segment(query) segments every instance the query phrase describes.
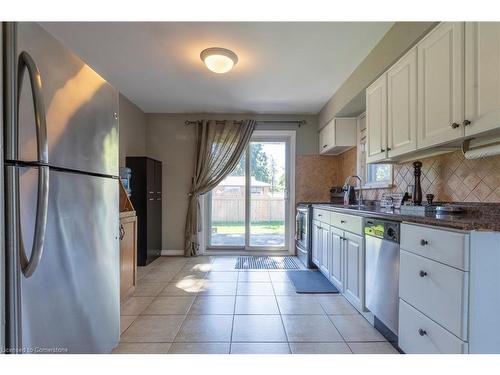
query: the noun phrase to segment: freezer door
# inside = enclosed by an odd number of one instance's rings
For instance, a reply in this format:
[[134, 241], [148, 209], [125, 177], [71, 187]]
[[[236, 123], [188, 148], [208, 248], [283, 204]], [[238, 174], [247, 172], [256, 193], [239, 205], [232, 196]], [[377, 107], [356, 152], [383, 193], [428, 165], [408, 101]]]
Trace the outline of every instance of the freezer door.
[[[55, 38], [36, 23], [17, 23], [17, 55], [26, 50], [37, 65], [42, 81], [42, 90], [46, 115], [49, 165], [101, 174], [118, 176], [118, 92], [87, 65], [65, 47]], [[28, 74], [24, 74], [19, 101], [19, 129], [18, 160], [27, 161], [36, 161], [36, 137], [33, 101]]]
[[[119, 244], [118, 236], [119, 224], [119, 202], [118, 181], [114, 179], [55, 171], [50, 171], [49, 209], [43, 255], [37, 268], [30, 278], [21, 277], [22, 348], [28, 352], [108, 353], [117, 345], [119, 338]], [[20, 202], [20, 225], [22, 244], [29, 256], [33, 236], [38, 172], [36, 168], [19, 168]]]

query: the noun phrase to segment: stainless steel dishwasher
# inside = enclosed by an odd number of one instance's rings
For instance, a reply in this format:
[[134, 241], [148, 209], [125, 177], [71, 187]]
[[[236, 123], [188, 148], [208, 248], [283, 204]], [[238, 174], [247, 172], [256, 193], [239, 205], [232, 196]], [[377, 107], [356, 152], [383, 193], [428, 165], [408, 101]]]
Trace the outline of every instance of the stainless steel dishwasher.
[[393, 343], [397, 343], [398, 327], [399, 270], [400, 248], [400, 223], [392, 221], [373, 219], [366, 219], [365, 224], [365, 246], [366, 256], [365, 260], [366, 274], [365, 279], [366, 307], [375, 315], [375, 326], [387, 339]]

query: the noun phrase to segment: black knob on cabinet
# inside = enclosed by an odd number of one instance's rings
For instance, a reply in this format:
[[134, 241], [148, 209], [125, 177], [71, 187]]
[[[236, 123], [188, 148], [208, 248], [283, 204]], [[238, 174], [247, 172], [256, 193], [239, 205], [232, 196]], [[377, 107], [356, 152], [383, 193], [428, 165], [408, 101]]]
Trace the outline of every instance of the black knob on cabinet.
[[471, 121], [467, 120], [464, 120], [463, 122], [463, 126], [467, 126], [471, 124]]
[[420, 242], [421, 246], [426, 246], [428, 243], [428, 241], [424, 239], [423, 238]]
[[450, 125], [452, 129], [455, 129], [459, 127], [460, 125], [460, 124], [453, 122], [455, 123], [453, 123]]
[[427, 272], [426, 272], [422, 270], [419, 272], [419, 276], [422, 277], [423, 277], [427, 276]]
[[385, 149], [381, 149], [381, 152], [385, 152], [386, 150]]
[[427, 332], [425, 330], [421, 329], [419, 329], [418, 332], [420, 336], [423, 336], [427, 334]]

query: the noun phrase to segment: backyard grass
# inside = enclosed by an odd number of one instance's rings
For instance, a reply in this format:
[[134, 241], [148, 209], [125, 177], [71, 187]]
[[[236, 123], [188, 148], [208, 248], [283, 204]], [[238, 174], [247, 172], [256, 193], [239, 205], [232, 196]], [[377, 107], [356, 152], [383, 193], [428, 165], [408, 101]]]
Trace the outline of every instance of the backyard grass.
[[[274, 221], [272, 222], [260, 222], [251, 224], [251, 233], [256, 234], [280, 234], [285, 233], [284, 222], [280, 221]], [[229, 234], [235, 234], [244, 233], [245, 227], [243, 222], [230, 222], [220, 223], [214, 222], [216, 223], [212, 223], [212, 228], [214, 233]]]

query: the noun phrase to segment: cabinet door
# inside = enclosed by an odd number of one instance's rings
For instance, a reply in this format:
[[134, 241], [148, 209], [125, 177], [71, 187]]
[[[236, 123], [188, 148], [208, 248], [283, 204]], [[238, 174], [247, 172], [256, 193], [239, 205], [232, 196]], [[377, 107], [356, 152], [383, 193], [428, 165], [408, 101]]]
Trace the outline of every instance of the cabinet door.
[[440, 144], [459, 139], [464, 135], [463, 125], [464, 73], [464, 22], [445, 22], [438, 26], [417, 45], [418, 65], [418, 135], [417, 144], [418, 148], [422, 148]]
[[161, 196], [162, 190], [162, 163], [158, 161], [155, 161], [155, 172], [154, 176], [155, 186], [155, 193], [160, 196]]
[[120, 229], [121, 233], [120, 244], [120, 296], [122, 300], [129, 295], [135, 289], [136, 281], [136, 218], [134, 217], [130, 219], [124, 219], [120, 221]]
[[328, 122], [326, 126], [322, 128], [319, 134], [319, 151], [320, 153], [324, 153], [328, 152], [331, 147], [333, 146], [335, 139], [335, 119], [333, 119], [329, 122]]
[[366, 161], [369, 163], [380, 161], [387, 157], [387, 79], [387, 75], [384, 73], [381, 77], [376, 80], [372, 85], [367, 88], [366, 93], [366, 127], [367, 131], [366, 152]]
[[320, 266], [319, 259], [320, 237], [320, 226], [319, 222], [314, 220], [312, 224], [312, 242], [311, 246], [312, 246], [311, 252], [312, 262], [318, 267]]
[[147, 191], [147, 195], [154, 195], [155, 193], [155, 160], [147, 158], [146, 161], [146, 177]]
[[342, 292], [343, 288], [343, 236], [343, 231], [339, 230], [335, 228], [331, 228], [330, 233], [330, 242], [331, 254], [329, 270], [329, 278], [332, 283]]
[[417, 58], [416, 47], [408, 53], [392, 67], [388, 70], [387, 77], [388, 113], [387, 115], [388, 129], [388, 156], [393, 157], [416, 149], [417, 143]]
[[321, 235], [321, 249], [320, 266], [320, 270], [327, 278], [329, 275], [329, 257], [330, 259], [329, 252], [329, 233], [328, 226], [323, 225], [320, 231]]
[[344, 245], [345, 263], [344, 288], [344, 292], [345, 296], [358, 310], [362, 310], [364, 302], [364, 276], [363, 237], [346, 232], [345, 237]]
[[465, 50], [465, 119], [471, 122], [465, 128], [465, 135], [469, 136], [493, 129], [500, 128], [500, 22], [468, 22], [465, 26]]

